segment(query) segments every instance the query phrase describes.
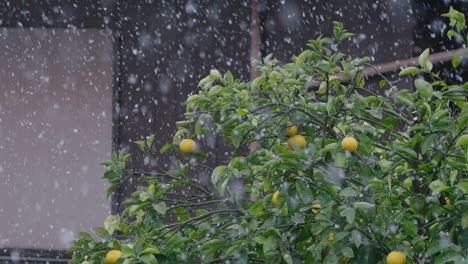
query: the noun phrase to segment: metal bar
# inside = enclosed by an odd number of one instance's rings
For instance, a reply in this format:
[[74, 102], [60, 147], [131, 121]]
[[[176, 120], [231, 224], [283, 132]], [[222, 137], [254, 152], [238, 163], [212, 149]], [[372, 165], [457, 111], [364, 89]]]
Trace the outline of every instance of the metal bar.
[[66, 263], [70, 261], [70, 259], [60, 259], [50, 258], [32, 257], [23, 257], [13, 258], [9, 256], [0, 256], [0, 260], [13, 261], [13, 259], [16, 261], [31, 261], [50, 262], [62, 262]]
[[[401, 60], [397, 60], [390, 62], [385, 63], [376, 65], [373, 67], [364, 67], [363, 72], [364, 77], [371, 77], [375, 76], [379, 74], [384, 74], [398, 71], [400, 68], [414, 66], [418, 66], [419, 64], [418, 60], [419, 56]], [[461, 48], [458, 49], [441, 52], [436, 53], [429, 55], [428, 59], [433, 63], [439, 63], [446, 62], [450, 60], [457, 54], [461, 52], [468, 52], [468, 48]], [[307, 85], [309, 87], [318, 87], [321, 83], [312, 79]], [[342, 73], [336, 74], [340, 79], [344, 81], [345, 79]]]
[[[382, 74], [394, 72], [398, 70], [403, 67], [415, 66], [419, 65], [418, 61], [418, 57], [414, 57], [406, 59], [393, 61], [391, 62], [375, 65], [375, 69], [371, 67], [365, 67], [363, 71], [364, 76], [371, 77], [377, 75], [376, 69]], [[468, 48], [461, 48], [459, 49], [446, 51], [444, 52], [440, 52], [429, 55], [428, 59], [433, 63], [439, 63], [448, 61], [452, 59], [457, 53], [464, 52], [468, 52]]]
[[[261, 51], [262, 43], [262, 19], [260, 11], [260, 5], [259, 0], [252, 0], [251, 5], [251, 18], [250, 39], [251, 37], [250, 46], [250, 61], [256, 60], [260, 60], [262, 56], [262, 49]], [[260, 72], [254, 69], [251, 64], [250, 75], [250, 80], [253, 80], [259, 76], [260, 76]], [[260, 145], [258, 141], [254, 141], [249, 144], [249, 152], [253, 153]]]

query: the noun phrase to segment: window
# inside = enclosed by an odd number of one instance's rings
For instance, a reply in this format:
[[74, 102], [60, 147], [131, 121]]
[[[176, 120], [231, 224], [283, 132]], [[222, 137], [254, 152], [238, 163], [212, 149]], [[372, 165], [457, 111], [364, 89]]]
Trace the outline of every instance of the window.
[[[112, 106], [113, 60], [112, 37], [109, 31], [102, 29], [42, 29], [0, 28], [0, 35], [0, 228], [0, 248], [59, 249], [66, 249], [76, 233], [102, 224], [110, 210], [110, 203], [104, 197], [107, 182], [101, 178], [103, 170], [98, 162], [109, 158], [112, 146]], [[22, 253], [14, 250], [9, 254], [21, 259]]]

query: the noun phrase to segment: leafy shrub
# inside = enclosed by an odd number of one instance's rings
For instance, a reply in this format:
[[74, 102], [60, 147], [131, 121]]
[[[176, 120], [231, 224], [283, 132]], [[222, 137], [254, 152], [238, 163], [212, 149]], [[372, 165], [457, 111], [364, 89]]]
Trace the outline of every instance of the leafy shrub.
[[[198, 150], [178, 161], [174, 169], [155, 172], [134, 172], [125, 165], [130, 155], [114, 153], [113, 159], [102, 163], [107, 169], [104, 177], [112, 182], [108, 195], [127, 177], [137, 176], [146, 181], [125, 203], [127, 207], [121, 215], [110, 216], [94, 233], [103, 239], [97, 240], [82, 232], [69, 251], [74, 253], [72, 263], [102, 263], [106, 253], [113, 248], [122, 251], [121, 263], [384, 263], [386, 255], [392, 251], [403, 251], [409, 263], [462, 263], [466, 261], [468, 238], [468, 219], [466, 196], [468, 192], [467, 167], [468, 83], [450, 86], [433, 71], [428, 49], [419, 56], [419, 67], [410, 67], [401, 71], [400, 75], [419, 75], [409, 89], [399, 89], [383, 76], [379, 91], [370, 90], [366, 85], [363, 70], [370, 59], [354, 59], [338, 51], [340, 43], [351, 36], [340, 23], [334, 23], [334, 38], [321, 37], [308, 43], [308, 49], [293, 58], [291, 63], [280, 65], [271, 55], [253, 64], [262, 74], [248, 84], [235, 79], [230, 72], [222, 74], [215, 69], [199, 83], [200, 91], [187, 99], [186, 119], [177, 123], [178, 127], [173, 143], [164, 146], [160, 152], [177, 152], [182, 137], [194, 139], [203, 150], [200, 141], [209, 133], [221, 135], [233, 151], [229, 163], [211, 169], [206, 166], [206, 155]], [[454, 36], [466, 30], [463, 14], [452, 9], [447, 15], [454, 27], [448, 35]], [[206, 186], [186, 174], [195, 169], [211, 170], [212, 185]], [[301, 134], [293, 140], [307, 140], [304, 147], [291, 141], [289, 147], [286, 131], [294, 124]], [[152, 152], [154, 136], [137, 143], [144, 153]], [[454, 67], [459, 66], [462, 54], [454, 57]], [[180, 185], [192, 191], [180, 192]], [[245, 151], [249, 145], [253, 151]]]

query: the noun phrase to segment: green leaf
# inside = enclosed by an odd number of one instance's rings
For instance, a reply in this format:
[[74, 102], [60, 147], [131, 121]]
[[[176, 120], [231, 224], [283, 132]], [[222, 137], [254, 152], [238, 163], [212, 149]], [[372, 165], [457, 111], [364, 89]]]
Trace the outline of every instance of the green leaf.
[[431, 97], [433, 93], [433, 89], [431, 84], [428, 82], [422, 79], [416, 79], [414, 82], [414, 84], [418, 92], [421, 96], [425, 98], [429, 98]]
[[107, 217], [104, 223], [104, 226], [107, 231], [110, 235], [112, 235], [116, 228], [119, 226], [120, 222], [120, 217], [117, 215], [111, 215]]
[[431, 182], [429, 186], [430, 189], [435, 193], [439, 193], [445, 191], [447, 188], [446, 184], [444, 183], [440, 180], [436, 180], [432, 182]]
[[226, 241], [219, 239], [211, 239], [205, 243], [199, 248], [204, 251], [205, 251], [205, 255], [208, 255], [213, 254], [221, 248], [222, 248], [226, 245]]
[[215, 69], [214, 69], [210, 71], [210, 77], [218, 79], [221, 79], [222, 77], [219, 71]]
[[382, 170], [383, 171], [387, 172], [392, 166], [393, 163], [392, 162], [385, 159], [382, 159], [377, 162], [377, 163], [380, 167]]
[[140, 201], [144, 202], [150, 198], [150, 194], [147, 192], [140, 192], [140, 196], [139, 194]]
[[147, 146], [150, 147], [152, 146], [152, 144], [154, 141], [155, 136], [153, 135], [151, 135], [146, 141]]
[[172, 149], [175, 149], [175, 145], [171, 144], [166, 144], [160, 149], [160, 153], [162, 154]]
[[356, 209], [351, 207], [348, 207], [340, 213], [340, 215], [346, 217], [347, 222], [350, 224], [352, 224], [353, 223], [355, 219]]
[[234, 82], [234, 78], [231, 72], [230, 71], [226, 71], [228, 72], [225, 75], [225, 79], [227, 80], [228, 84], [228, 86], [232, 86]]
[[328, 88], [327, 83], [325, 82], [321, 82], [318, 91], [317, 89], [317, 94], [325, 94], [327, 92]]
[[252, 81], [251, 85], [251, 89], [253, 90], [259, 86], [265, 79], [265, 77], [266, 76], [262, 75], [258, 77]]
[[107, 161], [103, 161], [99, 164], [101, 165], [106, 166], [111, 166], [114, 162], [110, 160], [105, 160]]
[[250, 208], [248, 212], [252, 215], [256, 215], [255, 216], [263, 214], [263, 202], [264, 201], [260, 200], [256, 202], [250, 207]]
[[342, 248], [342, 253], [345, 257], [352, 258], [354, 257], [354, 253], [352, 249], [352, 248], [345, 246], [347, 247]]
[[242, 245], [236, 244], [233, 245], [223, 252], [222, 257], [228, 257], [232, 255], [242, 247]]
[[429, 257], [435, 254], [440, 252], [442, 250], [449, 247], [450, 245], [450, 243], [440, 243], [440, 241], [436, 240], [435, 241], [431, 241], [431, 242], [426, 252], [426, 255]]
[[142, 151], [146, 150], [145, 149], [145, 141], [141, 140], [137, 141], [134, 142], [140, 147], [138, 148]]
[[458, 53], [453, 57], [452, 62], [453, 67], [455, 67], [455, 68], [459, 66], [463, 60], [463, 59], [468, 57], [468, 53], [467, 51], [463, 51]]
[[411, 221], [404, 221], [402, 224], [403, 230], [408, 234], [412, 236], [416, 236], [417, 234], [417, 228], [416, 224], [415, 224]]
[[153, 254], [142, 254], [144, 255], [140, 255], [139, 258], [143, 263], [148, 264], [158, 264], [158, 262], [156, 258]]
[[428, 60], [429, 52], [430, 54], [430, 49], [428, 48], [422, 52], [418, 59], [419, 65], [425, 69], [425, 70], [430, 71], [432, 70], [432, 63]]
[[220, 195], [224, 195], [228, 184], [230, 180], [231, 177], [229, 176], [224, 179], [223, 180], [222, 184], [218, 187], [218, 192], [219, 190]]
[[457, 252], [453, 250], [449, 250], [446, 252], [442, 253], [434, 258], [434, 263], [440, 264], [449, 263], [462, 263], [464, 262], [464, 258]]
[[360, 209], [370, 209], [375, 207], [375, 204], [370, 203], [366, 202], [354, 202], [353, 205], [355, 208]]
[[461, 190], [463, 193], [464, 194], [468, 194], [468, 181], [464, 180], [462, 181], [458, 184], [457, 183], [457, 188]]
[[455, 145], [457, 147], [462, 146], [464, 146], [468, 145], [468, 134], [464, 135], [463, 135], [458, 138]]
[[414, 103], [412, 98], [410, 96], [407, 90], [403, 90], [399, 91], [395, 99], [395, 102], [398, 103], [402, 103], [407, 105], [411, 107], [414, 107], [415, 103]]
[[248, 110], [244, 109], [236, 109], [237, 114], [240, 116], [245, 116], [248, 112]]
[[368, 154], [372, 152], [374, 148], [374, 143], [371, 139], [371, 138], [364, 134], [358, 134], [357, 137], [359, 143], [358, 146], [358, 151], [359, 153]]
[[106, 194], [106, 198], [110, 198], [109, 197], [113, 192], [119, 185], [120, 184], [114, 184], [112, 185], [107, 189]]
[[461, 223], [462, 229], [466, 229], [468, 226], [468, 213], [466, 212], [465, 212], [462, 217]]
[[224, 176], [227, 172], [227, 166], [223, 165], [216, 167], [213, 171], [211, 176], [211, 180], [214, 185], [218, 185], [217, 184], [220, 180], [220, 179], [224, 177]]
[[133, 205], [129, 207], [129, 213], [130, 215], [134, 214], [143, 208], [151, 204], [149, 203], [151, 202], [143, 202], [145, 203], [137, 204]]
[[380, 82], [379, 80], [379, 88], [383, 88], [384, 86], [388, 84], [389, 83], [385, 80], [381, 80]]
[[338, 145], [337, 143], [331, 143], [329, 144], [328, 144], [323, 148], [321, 150], [322, 153], [326, 153], [328, 152], [335, 151], [337, 149]]
[[450, 18], [450, 23], [451, 27], [456, 29], [459, 32], [463, 31], [465, 28], [465, 18], [464, 14], [458, 11], [451, 7], [449, 13], [442, 14], [441, 16]]
[[[211, 81], [211, 80], [210, 76], [207, 76], [201, 80], [198, 84], [197, 86], [200, 87], [206, 86], [204, 85], [206, 84]], [[186, 103], [188, 104], [194, 101], [200, 97], [200, 96], [196, 94], [191, 96], [187, 99]]]
[[105, 228], [101, 227], [97, 227], [92, 230], [98, 235], [98, 236], [103, 238], [108, 239], [111, 237], [109, 233]]
[[302, 66], [306, 60], [310, 55], [311, 51], [310, 50], [306, 50], [304, 51], [296, 57], [296, 61], [295, 62], [297, 66]]
[[334, 235], [334, 241], [338, 242], [339, 241], [347, 237], [350, 233], [346, 231], [341, 231], [343, 232], [340, 232]]
[[361, 232], [357, 230], [353, 230], [351, 233], [351, 239], [356, 246], [356, 247], [360, 248], [359, 247], [362, 243], [362, 236]]
[[161, 252], [156, 246], [152, 245], [147, 245], [140, 253], [140, 255], [147, 254], [153, 254], [157, 255], [162, 253]]
[[414, 76], [420, 73], [422, 71], [419, 68], [415, 67], [408, 67], [406, 68], [401, 71], [400, 70], [399, 76], [402, 76], [410, 74], [413, 76]]
[[156, 211], [162, 215], [165, 215], [167, 210], [167, 207], [165, 202], [159, 202], [161, 203], [153, 204], [152, 206]]
[[418, 155], [413, 149], [405, 147], [398, 146], [397, 148], [396, 146], [396, 150], [401, 153], [405, 156], [412, 159], [416, 159]]
[[200, 115], [196, 123], [195, 124], [195, 131], [196, 135], [203, 135], [205, 132], [204, 128], [206, 124], [207, 121], [211, 119], [211, 115], [203, 113], [203, 114]]
[[305, 181], [301, 180], [297, 180], [295, 185], [299, 196], [303, 202], [304, 201], [306, 203], [311, 203], [313, 200], [314, 199], [312, 195], [308, 185]]
[[436, 134], [432, 134], [426, 137], [425, 137], [421, 144], [421, 153], [423, 154], [427, 153], [430, 148], [435, 144], [436, 144], [437, 136]]
[[376, 118], [381, 119], [382, 119], [383, 115], [382, 116], [383, 112], [382, 114], [382, 108], [378, 107], [374, 108], [371, 108], [371, 110], [369, 112], [370, 115]]
[[190, 219], [191, 216], [190, 215], [188, 211], [183, 208], [181, 208], [179, 207], [174, 210], [175, 215], [179, 218], [180, 221], [185, 221], [189, 219]]
[[263, 251], [266, 256], [273, 256], [277, 254], [277, 240], [274, 235], [272, 235], [268, 237], [263, 244]]
[[231, 137], [231, 141], [234, 147], [237, 148], [239, 147], [244, 137], [243, 133], [241, 131], [237, 130], [233, 130]]
[[[184, 121], [179, 121], [175, 122], [177, 127], [179, 128], [181, 127], [185, 127], [190, 125], [191, 123], [192, 125], [192, 121], [188, 120], [182, 120]], [[155, 137], [153, 136], [152, 136], [153, 138]]]
[[94, 241], [94, 240], [90, 234], [86, 232], [80, 232], [77, 237], [78, 240], [90, 241]]
[[449, 37], [453, 37], [457, 35], [457, 32], [455, 30], [451, 29], [447, 32], [447, 36]]
[[128, 247], [123, 247], [121, 253], [122, 251], [122, 257], [126, 258], [131, 257], [135, 257], [135, 253], [132, 248]]
[[283, 255], [282, 256], [284, 261], [288, 264], [293, 264], [293, 260], [290, 253], [288, 252], [283, 252]]
[[340, 191], [340, 196], [345, 197], [357, 197], [359, 193], [354, 189], [352, 187], [348, 187], [343, 189]]

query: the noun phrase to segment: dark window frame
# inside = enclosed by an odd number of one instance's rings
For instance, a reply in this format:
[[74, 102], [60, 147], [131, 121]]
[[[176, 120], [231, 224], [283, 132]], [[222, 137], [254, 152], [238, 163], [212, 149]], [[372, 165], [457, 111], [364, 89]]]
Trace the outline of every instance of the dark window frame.
[[[119, 124], [120, 116], [116, 111], [116, 107], [121, 101], [121, 64], [121, 41], [120, 33], [121, 27], [119, 21], [115, 18], [119, 18], [119, 9], [122, 0], [116, 1], [111, 8], [103, 5], [101, 1], [85, 0], [74, 0], [65, 2], [58, 0], [43, 1], [39, 0], [17, 0], [19, 1], [0, 2], [0, 28], [16, 28], [31, 29], [35, 28], [60, 29], [72, 28], [85, 29], [106, 29], [110, 30], [113, 37], [113, 57], [112, 106], [112, 150], [116, 150], [119, 145]], [[20, 263], [66, 263], [70, 261], [71, 257], [65, 250], [54, 249], [24, 248], [6, 247], [0, 249], [0, 263], [12, 263], [12, 255], [19, 254], [14, 258]], [[63, 12], [71, 8], [77, 11], [71, 20], [66, 22], [60, 19]], [[115, 212], [114, 203], [115, 197], [111, 197], [111, 212]]]

